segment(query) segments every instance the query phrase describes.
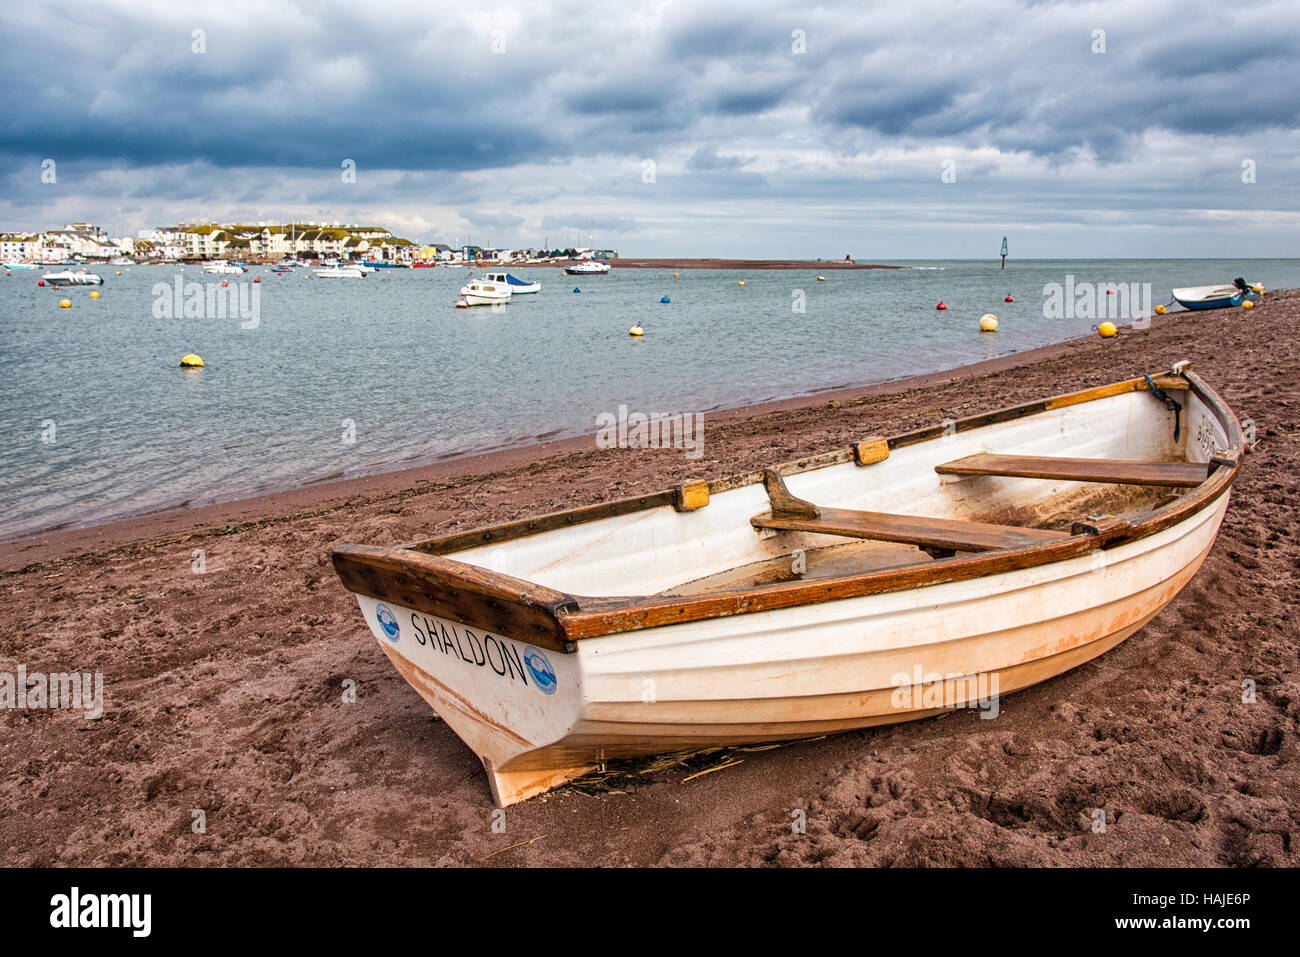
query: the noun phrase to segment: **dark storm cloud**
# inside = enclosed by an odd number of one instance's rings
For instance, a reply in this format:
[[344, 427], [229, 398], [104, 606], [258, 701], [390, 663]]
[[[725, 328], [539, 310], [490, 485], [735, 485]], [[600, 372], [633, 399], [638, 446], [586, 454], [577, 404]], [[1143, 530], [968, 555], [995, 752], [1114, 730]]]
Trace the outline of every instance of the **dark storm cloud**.
[[[1177, 181], [1147, 193], [1138, 173], [1118, 202], [1136, 205], [1208, 182], [1230, 182], [1211, 146], [1278, 142], [1272, 168], [1296, 162], [1291, 138], [1300, 128], [1296, 62], [1300, 62], [1300, 14], [1290, 2], [1227, 7], [1208, 0], [1185, 3], [913, 3], [904, 8], [841, 2], [796, 9], [769, 3], [604, 6], [596, 17], [587, 2], [481, 10], [436, 4], [235, 4], [219, 8], [119, 1], [78, 7], [78, 16], [53, 20], [49, 7], [11, 5], [6, 18], [6, 119], [0, 138], [8, 210], [52, 209], [61, 197], [96, 196], [120, 211], [162, 202], [339, 209], [442, 205], [479, 229], [506, 230], [528, 218], [535, 228], [586, 195], [671, 204], [704, 200], [836, 202], [845, 188], [863, 194], [861, 174], [896, 201], [934, 189], [939, 155], [993, 151], [959, 167], [964, 189], [943, 201], [960, 204], [994, 196], [1014, 207], [1036, 202], [1006, 179], [1018, 158], [1032, 157], [1050, 172], [1085, 158], [1104, 167], [1143, 164], [1150, 131], [1196, 136], [1199, 147]], [[38, 163], [47, 156], [59, 160], [59, 184], [41, 184]], [[540, 185], [522, 174], [501, 192], [512, 169], [555, 168]], [[660, 163], [654, 189], [639, 179], [643, 157]], [[357, 163], [357, 181], [345, 187], [338, 175], [344, 158]], [[193, 52], [195, 29], [205, 30], [206, 53]], [[1275, 177], [1275, 185], [1294, 201], [1297, 188]]]
[[[790, 13], [779, 9], [670, 7], [649, 32], [624, 34], [622, 18], [564, 18], [565, 30], [555, 30], [556, 12], [519, 11], [517, 20], [471, 24], [428, 9], [384, 16], [345, 6], [291, 7], [292, 14], [232, 18], [200, 27], [209, 17], [123, 5], [56, 30], [30, 10], [11, 21], [8, 118], [0, 145], [9, 154], [152, 164], [200, 161], [217, 166], [332, 166], [343, 156], [374, 168], [445, 170], [483, 169], [635, 147], [629, 138], [663, 136], [715, 151], [707, 130], [712, 119], [760, 114], [788, 103], [804, 104], [818, 126], [898, 136], [956, 137], [1045, 154], [1085, 145], [1106, 153], [1122, 148], [1123, 136], [1155, 125], [1190, 132], [1212, 128], [1234, 133], [1263, 124], [1296, 126], [1300, 102], [1282, 79], [1300, 49], [1294, 13], [1281, 23], [1256, 11], [1223, 12], [1208, 2], [1156, 26], [1124, 6], [1021, 6], [1005, 2], [977, 13], [954, 6], [927, 31], [905, 18], [874, 19], [852, 4]], [[1091, 53], [1093, 24], [1108, 31], [1106, 54]], [[192, 52], [191, 28], [206, 29], [206, 53]], [[793, 30], [803, 31], [807, 53], [792, 52]], [[912, 11], [918, 23], [928, 19], [923, 5]], [[490, 52], [495, 37], [505, 46], [500, 56]]]

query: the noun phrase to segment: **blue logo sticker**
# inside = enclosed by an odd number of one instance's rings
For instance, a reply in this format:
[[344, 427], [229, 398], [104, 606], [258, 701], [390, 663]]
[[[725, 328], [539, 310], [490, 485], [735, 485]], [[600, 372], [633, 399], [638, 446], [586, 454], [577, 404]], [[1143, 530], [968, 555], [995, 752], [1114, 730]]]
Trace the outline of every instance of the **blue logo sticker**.
[[390, 641], [396, 643], [400, 636], [400, 626], [393, 612], [385, 604], [379, 604], [376, 609], [376, 617], [381, 628]]
[[542, 692], [549, 695], [555, 692], [558, 684], [555, 672], [546, 656], [539, 650], [531, 645], [524, 650], [523, 660], [533, 677], [536, 685]]

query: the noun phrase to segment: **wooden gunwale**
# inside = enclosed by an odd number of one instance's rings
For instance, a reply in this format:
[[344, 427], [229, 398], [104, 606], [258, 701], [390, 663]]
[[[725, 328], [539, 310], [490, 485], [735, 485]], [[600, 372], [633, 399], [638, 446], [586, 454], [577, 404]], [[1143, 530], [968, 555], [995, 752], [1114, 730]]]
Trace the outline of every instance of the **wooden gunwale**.
[[[486, 627], [480, 615], [458, 616], [446, 596], [446, 586], [470, 585], [470, 594], [485, 600], [493, 624], [519, 610], [528, 621], [531, 639], [554, 650], [573, 652], [576, 640], [697, 620], [785, 608], [964, 580], [1060, 561], [1155, 534], [1206, 508], [1228, 491], [1240, 466], [1244, 438], [1237, 417], [1217, 393], [1192, 372], [1153, 376], [1158, 389], [1191, 391], [1207, 406], [1228, 435], [1229, 449], [1212, 460], [1207, 480], [1174, 500], [1126, 520], [1127, 527], [1109, 524], [1102, 528], [1078, 526], [1070, 537], [1028, 546], [953, 557], [917, 565], [826, 579], [793, 582], [686, 597], [632, 596], [603, 597], [567, 594], [441, 556], [446, 553], [679, 502], [679, 486], [654, 494], [583, 507], [388, 549], [346, 545], [335, 550], [335, 565], [348, 588], [379, 598], [387, 597], [410, 606], [416, 582], [435, 591], [422, 605], [436, 604], [449, 617]], [[887, 438], [890, 450], [936, 438], [953, 430], [964, 431], [1148, 387], [1142, 377], [1014, 406]], [[855, 460], [855, 446], [777, 466], [775, 471], [788, 475]], [[385, 596], [374, 589], [388, 590], [382, 581], [355, 574], [354, 560], [382, 559], [388, 570], [379, 579], [402, 575], [404, 586]], [[707, 483], [711, 494], [764, 481], [762, 470]]]

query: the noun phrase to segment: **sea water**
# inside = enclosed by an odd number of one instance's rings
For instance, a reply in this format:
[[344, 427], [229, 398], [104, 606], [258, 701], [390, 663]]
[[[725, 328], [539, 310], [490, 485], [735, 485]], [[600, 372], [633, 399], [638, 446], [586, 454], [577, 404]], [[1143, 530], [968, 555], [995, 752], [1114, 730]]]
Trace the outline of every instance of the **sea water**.
[[[887, 270], [677, 270], [614, 269], [609, 275], [573, 277], [554, 267], [513, 270], [544, 287], [503, 307], [454, 308], [459, 289], [473, 273], [465, 269], [380, 270], [365, 279], [317, 279], [306, 269], [278, 275], [256, 266], [242, 277], [203, 275], [196, 266], [95, 267], [105, 285], [55, 290], [36, 286], [40, 271], [15, 272], [0, 282], [0, 536], [94, 523], [179, 504], [212, 502], [595, 430], [599, 420], [623, 407], [646, 414], [692, 414], [936, 371], [1091, 333], [1098, 317], [1045, 315], [1045, 289], [1054, 284], [1151, 284], [1154, 304], [1167, 303], [1171, 286], [1227, 283], [1237, 276], [1275, 288], [1300, 286], [1300, 262], [1277, 260], [1123, 260], [995, 262], [908, 262]], [[217, 316], [208, 284], [222, 294], [257, 277], [257, 296], [232, 297], [232, 309]], [[984, 312], [999, 316], [998, 333], [981, 336], [976, 324]], [[203, 356], [204, 369], [181, 369], [178, 360], [189, 352]], [[186, 312], [184, 291], [198, 283], [204, 296]], [[633, 323], [645, 328], [643, 338], [627, 335]]]

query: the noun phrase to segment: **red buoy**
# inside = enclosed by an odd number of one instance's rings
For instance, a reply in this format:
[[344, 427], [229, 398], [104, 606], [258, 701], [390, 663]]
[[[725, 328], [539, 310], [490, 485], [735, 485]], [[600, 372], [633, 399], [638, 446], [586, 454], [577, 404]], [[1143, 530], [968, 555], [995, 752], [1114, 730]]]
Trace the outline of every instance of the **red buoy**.
[[1004, 300], [1006, 302], [1013, 302], [1014, 300], [1013, 296], [1007, 295]]
[[1107, 295], [1112, 295], [1114, 294], [1114, 290], [1110, 289], [1109, 288], [1106, 292]]
[[42, 287], [46, 285], [44, 281], [45, 280], [38, 280], [38, 281], [37, 285]]
[[255, 277], [253, 280], [254, 283], [260, 283], [260, 277]]
[[936, 306], [936, 310], [947, 310], [946, 302], [940, 301]]
[[223, 287], [227, 287], [228, 285], [228, 281], [223, 280], [221, 283], [222, 288]]

